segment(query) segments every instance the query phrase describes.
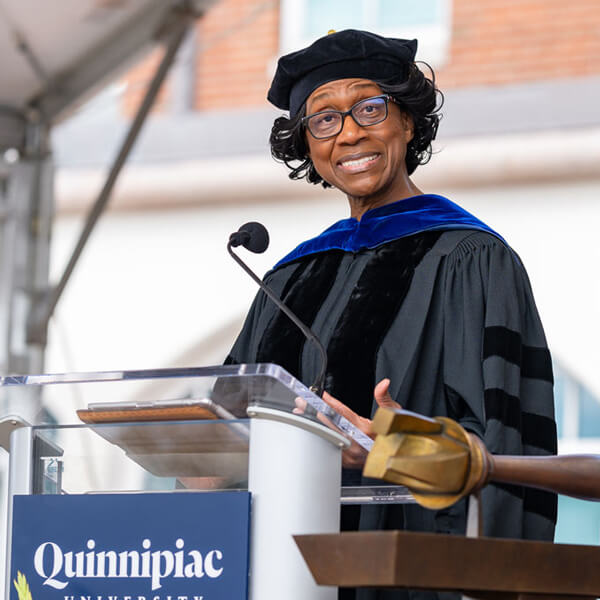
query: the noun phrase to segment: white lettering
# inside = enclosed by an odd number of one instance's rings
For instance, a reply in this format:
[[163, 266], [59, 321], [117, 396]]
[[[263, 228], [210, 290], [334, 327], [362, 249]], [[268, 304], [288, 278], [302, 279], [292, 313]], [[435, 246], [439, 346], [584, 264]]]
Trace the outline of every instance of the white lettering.
[[[168, 551], [156, 551], [152, 553], [152, 578], [151, 589], [153, 591], [161, 587], [160, 580], [161, 578], [169, 576], [173, 570], [174, 562], [173, 552]], [[161, 562], [164, 558], [164, 571], [161, 567]]]
[[[114, 551], [101, 552], [97, 553], [97, 566], [96, 577], [102, 577], [100, 578], [109, 577], [117, 577], [117, 553]], [[105, 562], [108, 558], [108, 573], [106, 576]]]
[[191, 550], [193, 551], [188, 552], [188, 556], [192, 558], [193, 560], [185, 566], [184, 573], [186, 578], [191, 578], [193, 577], [200, 578], [204, 576], [202, 561], [202, 557], [201, 553], [195, 550]]
[[73, 552], [67, 552], [64, 556], [64, 570], [66, 578], [71, 578], [77, 576], [73, 565]]
[[84, 559], [85, 559], [83, 550], [79, 552], [75, 554], [75, 561], [76, 567], [75, 569], [76, 573], [76, 577], [84, 577]]
[[95, 552], [93, 552], [95, 546], [95, 542], [92, 538], [87, 541], [87, 547], [91, 552], [86, 553], [86, 570], [85, 577], [94, 577], [94, 566]]
[[218, 550], [213, 550], [208, 552], [205, 558], [204, 563], [204, 569], [209, 578], [216, 578], [220, 576], [223, 571], [223, 567], [219, 568], [215, 568], [214, 564], [214, 560], [215, 556], [218, 561], [221, 561], [223, 557], [222, 553]]
[[[139, 553], [136, 551], [125, 551], [120, 553], [119, 554], [120, 563], [119, 568], [119, 577], [140, 577], [139, 568]], [[131, 558], [131, 570], [128, 569], [129, 562], [127, 561]]]
[[175, 554], [175, 570], [174, 577], [179, 578], [184, 577], [184, 563], [183, 565], [184, 557], [184, 550], [183, 552], [184, 543], [183, 539], [180, 538], [176, 540], [175, 546], [178, 550]]
[[151, 577], [150, 568], [150, 555], [149, 548], [151, 547], [151, 543], [149, 539], [144, 539], [142, 542], [142, 546], [146, 551], [142, 553], [142, 569], [141, 576], [147, 578]]
[[[87, 540], [86, 545], [87, 550], [64, 552], [58, 544], [48, 541], [41, 544], [34, 553], [34, 569], [43, 580], [43, 584], [61, 590], [67, 586], [70, 579], [95, 578], [143, 578], [150, 579], [152, 592], [161, 589], [163, 578], [201, 578], [207, 576], [214, 579], [220, 577], [224, 571], [222, 550], [212, 549], [205, 554], [196, 549], [185, 552], [185, 543], [183, 538], [176, 538], [174, 550], [150, 550], [151, 544], [150, 539], [144, 539], [142, 543], [143, 553], [136, 550], [126, 550], [118, 552], [114, 550], [104, 550], [96, 552], [97, 542], [92, 539]], [[63, 600], [127, 600], [121, 596], [73, 596], [65, 595]], [[159, 600], [181, 599], [175, 596], [154, 596]], [[148, 600], [144, 595], [130, 596], [130, 600]], [[203, 596], [196, 596], [193, 600], [202, 600]], [[192, 597], [185, 596], [185, 600]]]
[[[67, 578], [79, 577], [83, 577], [88, 575], [84, 575], [84, 552], [79, 552], [75, 554], [75, 561], [73, 561], [73, 552], [67, 552], [64, 556], [64, 571]], [[73, 567], [73, 562], [75, 562], [75, 567]]]
[[[34, 555], [34, 567], [39, 576], [45, 578], [43, 585], [48, 585], [56, 589], [64, 589], [68, 583], [55, 580], [54, 577], [59, 574], [62, 568], [63, 560], [63, 555], [59, 546], [51, 542], [45, 542], [39, 546]], [[53, 551], [52, 560], [52, 567], [50, 575], [46, 575], [44, 568], [44, 554], [46, 547], [50, 547]]]

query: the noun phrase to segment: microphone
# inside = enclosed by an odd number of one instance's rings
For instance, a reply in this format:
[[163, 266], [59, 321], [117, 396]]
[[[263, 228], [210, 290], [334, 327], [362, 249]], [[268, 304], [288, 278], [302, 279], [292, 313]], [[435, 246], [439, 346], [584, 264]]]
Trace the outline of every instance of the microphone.
[[233, 247], [243, 246], [247, 249], [254, 253], [262, 253], [268, 248], [269, 242], [269, 237], [267, 229], [261, 224], [256, 222], [248, 222], [240, 227], [238, 231], [231, 234], [229, 240], [229, 244]]
[[269, 237], [267, 229], [261, 224], [256, 222], [250, 222], [241, 226], [238, 231], [231, 234], [227, 246], [227, 250], [231, 256], [240, 266], [258, 285], [261, 289], [292, 322], [301, 330], [305, 337], [316, 345], [321, 355], [321, 367], [316, 379], [310, 387], [311, 391], [320, 398], [322, 397], [327, 363], [327, 356], [325, 348], [314, 332], [297, 317], [259, 277], [233, 252], [232, 248], [242, 246], [254, 253], [263, 253], [269, 245]]

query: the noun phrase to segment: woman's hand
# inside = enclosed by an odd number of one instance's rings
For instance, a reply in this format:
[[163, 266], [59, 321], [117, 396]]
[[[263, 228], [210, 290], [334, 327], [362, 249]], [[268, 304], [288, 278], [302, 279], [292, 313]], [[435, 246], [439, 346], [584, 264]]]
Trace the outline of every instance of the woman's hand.
[[[359, 415], [342, 402], [332, 396], [328, 393], [324, 391], [323, 399], [331, 408], [344, 417], [357, 428], [370, 437], [375, 438], [371, 425], [371, 419], [366, 418]], [[362, 469], [368, 452], [353, 440], [351, 440], [351, 444], [349, 448], [343, 451], [342, 460], [343, 467], [349, 468]], [[376, 402], [379, 407], [385, 407], [401, 409], [401, 405], [395, 402], [391, 397], [389, 393], [390, 380], [386, 378], [381, 381], [375, 386], [374, 393], [374, 397]]]

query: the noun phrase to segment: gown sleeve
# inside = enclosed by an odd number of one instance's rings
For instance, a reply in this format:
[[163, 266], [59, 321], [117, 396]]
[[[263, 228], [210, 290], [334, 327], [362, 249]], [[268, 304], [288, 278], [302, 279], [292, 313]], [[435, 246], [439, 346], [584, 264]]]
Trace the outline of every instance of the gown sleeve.
[[[552, 365], [550, 355], [527, 275], [518, 256], [500, 240], [483, 233], [474, 233], [462, 241], [446, 258], [444, 317], [443, 376], [448, 412], [468, 430], [480, 436], [492, 454], [512, 454], [541, 455], [556, 454], [557, 444], [554, 414]], [[547, 540], [553, 540], [557, 506], [556, 495], [535, 489], [503, 484], [491, 484], [484, 489], [482, 495], [484, 534], [489, 536]]]
[[[236, 365], [256, 362], [256, 347], [260, 339], [261, 334], [260, 330], [265, 304], [269, 298], [260, 290], [255, 297], [240, 332], [224, 362], [224, 365]], [[214, 383], [211, 398], [238, 418], [247, 418], [246, 409], [248, 405], [248, 398], [246, 389], [237, 378], [221, 377]]]
[[264, 332], [265, 308], [269, 300], [265, 293], [259, 290], [256, 295], [248, 312], [241, 330], [223, 364], [234, 364], [251, 363], [256, 362], [257, 346]]
[[255, 336], [254, 334], [260, 313], [261, 297], [265, 295], [260, 292], [255, 298], [247, 315], [242, 328], [231, 349], [224, 361], [224, 365], [233, 364], [239, 364], [253, 361], [249, 358], [252, 356], [251, 349]]

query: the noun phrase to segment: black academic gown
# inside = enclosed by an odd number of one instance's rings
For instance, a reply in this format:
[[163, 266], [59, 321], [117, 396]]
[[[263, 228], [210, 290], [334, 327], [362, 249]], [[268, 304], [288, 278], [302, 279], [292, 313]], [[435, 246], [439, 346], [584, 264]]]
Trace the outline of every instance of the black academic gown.
[[[327, 349], [328, 363], [325, 390], [367, 418], [374, 413], [373, 386], [383, 378], [391, 379], [390, 396], [406, 409], [430, 416], [449, 416], [480, 436], [493, 454], [556, 454], [556, 429], [554, 419], [551, 360], [526, 273], [517, 255], [498, 237], [480, 230], [424, 231], [355, 252], [332, 249], [301, 256], [270, 271], [264, 280], [304, 322], [310, 325]], [[315, 348], [263, 293], [259, 292], [226, 362], [233, 363], [276, 362], [309, 386], [315, 380], [320, 360]], [[552, 540], [556, 518], [556, 496], [544, 492], [507, 485], [489, 485], [483, 492], [484, 534], [490, 536]], [[362, 529], [399, 529], [464, 534], [466, 511], [464, 500], [451, 508], [434, 512], [415, 505], [363, 507], [360, 512], [343, 511], [342, 525]], [[358, 590], [357, 599], [436, 597], [433, 593], [381, 590]], [[360, 472], [344, 470], [343, 479], [347, 485], [360, 478]]]

